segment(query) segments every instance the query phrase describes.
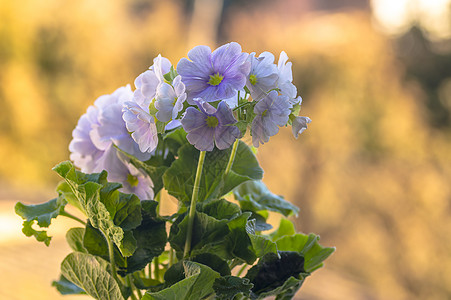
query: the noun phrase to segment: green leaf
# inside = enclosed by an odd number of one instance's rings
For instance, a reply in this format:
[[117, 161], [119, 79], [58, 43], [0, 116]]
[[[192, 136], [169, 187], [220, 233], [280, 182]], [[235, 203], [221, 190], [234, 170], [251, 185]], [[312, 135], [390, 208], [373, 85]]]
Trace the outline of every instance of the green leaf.
[[55, 198], [45, 203], [34, 205], [26, 205], [20, 202], [16, 203], [15, 208], [15, 212], [25, 220], [29, 221], [36, 220], [38, 225], [41, 227], [49, 227], [51, 223], [51, 219], [56, 217], [63, 211], [65, 206], [67, 203], [65, 199], [59, 198]]
[[46, 231], [38, 231], [32, 228], [32, 226], [35, 221], [24, 221], [23, 224], [22, 232], [28, 237], [34, 236], [38, 242], [44, 242], [46, 246], [49, 246], [52, 237], [48, 236]]
[[51, 223], [52, 218], [55, 218], [63, 212], [64, 208], [67, 203], [65, 199], [60, 197], [49, 201], [45, 203], [34, 205], [26, 205], [20, 202], [16, 203], [15, 208], [15, 212], [24, 219], [22, 231], [27, 237], [34, 236], [37, 241], [44, 242], [48, 247], [50, 243], [51, 237], [47, 236], [46, 231], [39, 231], [31, 228], [35, 221], [39, 227], [49, 227]]
[[76, 197], [73, 192], [71, 188], [66, 181], [61, 181], [58, 185], [56, 189], [56, 190], [60, 196], [64, 198], [69, 204], [77, 208], [86, 215], [86, 213], [83, 208], [81, 204]]
[[70, 281], [84, 290], [87, 294], [96, 299], [107, 300], [124, 300], [124, 297], [122, 296], [120, 287], [113, 277], [108, 271], [109, 267], [109, 263], [101, 259], [88, 254], [77, 252], [75, 252], [68, 255], [63, 261], [61, 265], [61, 269], [62, 275]]
[[304, 267], [305, 271], [310, 273], [323, 266], [323, 261], [329, 257], [336, 249], [333, 247], [324, 247], [319, 244], [319, 236], [312, 234], [306, 235], [298, 233], [292, 236], [288, 236], [280, 238], [276, 242], [278, 250], [283, 251], [295, 251], [299, 253], [304, 256], [305, 262]]
[[85, 294], [87, 293], [82, 289], [70, 281], [65, 278], [65, 277], [61, 275], [60, 280], [52, 282], [52, 286], [56, 287], [56, 288], [60, 294], [64, 295]]
[[268, 210], [280, 213], [286, 216], [294, 214], [295, 216], [299, 212], [299, 208], [284, 199], [280, 196], [274, 194], [269, 191], [262, 181], [250, 181], [242, 184], [234, 190], [234, 194], [235, 198], [239, 203], [243, 211], [252, 211], [256, 212], [262, 210]]
[[250, 238], [252, 245], [253, 250], [254, 250], [257, 257], [261, 257], [267, 254], [268, 253], [277, 253], [277, 247], [275, 243], [273, 242], [268, 238], [264, 236], [258, 235], [255, 234], [255, 223], [256, 225], [255, 219], [252, 219], [247, 222], [246, 226], [246, 230]]
[[253, 285], [252, 292], [257, 295], [271, 291], [281, 286], [291, 277], [301, 279], [301, 274], [305, 273], [304, 267], [304, 258], [298, 252], [281, 251], [278, 253], [269, 253], [260, 259], [258, 263], [249, 270], [245, 277], [248, 278]]
[[238, 205], [235, 204], [224, 199], [218, 199], [208, 202], [202, 202], [197, 205], [197, 210], [215, 218], [219, 220], [226, 219], [228, 220], [241, 214], [241, 210]]
[[83, 245], [83, 237], [85, 233], [85, 229], [83, 228], [76, 227], [68, 230], [66, 234], [66, 240], [72, 250], [80, 252], [87, 253], [87, 251]]
[[136, 195], [132, 194], [125, 194], [115, 191], [103, 197], [102, 193], [107, 186], [101, 190], [101, 198], [104, 199], [104, 203], [110, 215], [113, 219], [114, 224], [121, 227], [124, 231], [133, 229], [140, 225], [142, 220], [141, 211], [141, 201]]
[[250, 296], [250, 291], [254, 285], [246, 278], [242, 278], [234, 276], [223, 276], [225, 277], [220, 277], [216, 279], [213, 285], [213, 289], [215, 290], [216, 295], [215, 299], [222, 300], [233, 300], [235, 296], [241, 293], [245, 296]]
[[[125, 202], [127, 197], [122, 198], [121, 194], [116, 189], [120, 186], [115, 183], [107, 183], [107, 174], [104, 170], [101, 173], [87, 174], [77, 171], [71, 162], [67, 161], [57, 165], [54, 169], [57, 173], [65, 179], [83, 209], [86, 213], [92, 226], [98, 229], [116, 244], [124, 256], [130, 256], [133, 252], [133, 243], [128, 233], [127, 238], [124, 242], [124, 230], [113, 221], [116, 214], [118, 214], [117, 222], [125, 224], [124, 228], [130, 228], [137, 224], [132, 219], [128, 218], [126, 213], [120, 213], [121, 209], [125, 212], [130, 208], [133, 217], [137, 209], [135, 204], [136, 200], [129, 207]], [[124, 219], [129, 221], [124, 223]]]
[[228, 245], [228, 248], [232, 255], [231, 258], [235, 257], [239, 258], [243, 260], [249, 264], [253, 264], [257, 258], [254, 251], [252, 247], [252, 242], [248, 234], [248, 220], [251, 214], [250, 212], [246, 212], [228, 222], [230, 233], [225, 239]]
[[164, 250], [167, 240], [166, 225], [165, 221], [157, 217], [156, 208], [158, 203], [157, 201], [142, 201], [142, 213], [143, 219], [140, 226], [133, 230], [133, 235], [137, 243], [136, 249], [132, 256], [127, 258], [127, 273], [131, 273], [135, 271], [140, 270], [146, 266], [154, 257], [158, 257]]
[[305, 279], [305, 278], [302, 274], [298, 277], [300, 278], [291, 277], [286, 280], [283, 285], [276, 288], [268, 292], [264, 292], [259, 295], [257, 299], [265, 299], [268, 297], [272, 296], [276, 296], [274, 300], [289, 300], [293, 299], [293, 298], [302, 285]]
[[184, 279], [161, 291], [160, 292], [152, 293], [147, 292], [141, 300], [197, 300], [202, 299], [214, 293], [213, 284], [216, 278], [221, 276], [210, 268], [201, 264], [189, 261], [183, 261], [185, 279]]
[[286, 219], [282, 218], [281, 217], [280, 222], [278, 229], [273, 232], [269, 235], [272, 241], [276, 241], [281, 238], [287, 236], [291, 236], [297, 233], [292, 222]]
[[[200, 203], [205, 200], [217, 199], [221, 197], [243, 182], [250, 180], [257, 180], [262, 178], [263, 174], [263, 170], [261, 169], [255, 156], [249, 147], [240, 140], [234, 162], [230, 171], [225, 179], [223, 175], [230, 157], [231, 149], [221, 150], [215, 149], [207, 154], [205, 159], [198, 197]], [[178, 158], [165, 173], [163, 177], [164, 186], [170, 194], [186, 204], [190, 202], [192, 193], [199, 155], [199, 151], [189, 144], [185, 144], [178, 150]]]
[[[220, 256], [222, 251], [224, 247], [224, 237], [230, 232], [227, 224], [227, 220], [218, 220], [205, 214], [197, 211], [194, 218], [193, 230], [191, 244], [191, 254], [194, 255], [207, 252], [215, 253]], [[188, 222], [188, 215], [178, 217], [178, 219], [171, 227], [169, 241], [171, 245], [176, 251], [177, 257], [181, 258], [184, 250], [187, 232]]]
[[216, 255], [211, 253], [201, 253], [203, 254], [196, 255], [192, 260], [192, 261], [205, 265], [209, 267], [213, 270], [217, 272], [222, 276], [231, 275], [231, 271], [229, 266], [227, 262]]

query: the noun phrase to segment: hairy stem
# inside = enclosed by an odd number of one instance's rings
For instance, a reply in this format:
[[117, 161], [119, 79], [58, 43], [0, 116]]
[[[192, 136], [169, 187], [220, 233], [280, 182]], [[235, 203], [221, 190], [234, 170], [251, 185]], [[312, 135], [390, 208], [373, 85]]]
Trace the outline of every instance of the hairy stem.
[[196, 209], [196, 205], [198, 196], [199, 189], [201, 176], [204, 162], [206, 154], [206, 151], [200, 151], [199, 159], [196, 174], [193, 190], [189, 213], [188, 220], [188, 224], [186, 240], [184, 251], [184, 256], [186, 259], [189, 255], [191, 249], [191, 245], [193, 226]]
[[108, 245], [109, 255], [109, 259], [110, 261], [112, 274], [115, 280], [119, 283], [121, 282], [118, 277], [116, 270], [115, 260], [114, 253], [114, 245], [110, 238], [106, 233], [102, 231], [103, 234], [107, 241]]

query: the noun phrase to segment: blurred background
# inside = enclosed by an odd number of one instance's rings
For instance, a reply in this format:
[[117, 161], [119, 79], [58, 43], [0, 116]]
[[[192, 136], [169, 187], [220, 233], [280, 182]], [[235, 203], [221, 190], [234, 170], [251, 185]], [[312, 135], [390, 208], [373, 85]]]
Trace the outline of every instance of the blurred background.
[[21, 0], [0, 0], [0, 299], [87, 299], [86, 297], [60, 296], [51, 286], [51, 281], [59, 276], [59, 264], [69, 251], [64, 239], [64, 232], [76, 223], [58, 219], [51, 230], [54, 237], [49, 248], [22, 234], [20, 217], [14, 215], [14, 202], [39, 203], [55, 197], [54, 188], [59, 179], [50, 168], [69, 157], [68, 144], [78, 119], [99, 95], [112, 93], [116, 88], [130, 83], [151, 65], [154, 57], [160, 53], [176, 64], [194, 45], [205, 44], [213, 48], [230, 41], [238, 41], [246, 52], [270, 51], [277, 57], [283, 49], [293, 63], [294, 82], [304, 100], [301, 115], [309, 116], [313, 121], [298, 140], [293, 139], [290, 128], [286, 128], [259, 149], [258, 155], [265, 172], [264, 180], [273, 192], [281, 194], [302, 208], [296, 223], [298, 231], [319, 233], [322, 245], [338, 247], [336, 253], [304, 284], [297, 299], [395, 299], [451, 299], [451, 5], [449, 0], [197, 0], [96, 0]]

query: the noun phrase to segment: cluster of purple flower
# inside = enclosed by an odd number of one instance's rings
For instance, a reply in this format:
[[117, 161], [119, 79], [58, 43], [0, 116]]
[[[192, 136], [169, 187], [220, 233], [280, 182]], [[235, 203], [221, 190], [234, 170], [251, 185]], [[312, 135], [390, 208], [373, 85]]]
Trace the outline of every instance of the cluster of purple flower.
[[291, 65], [285, 52], [281, 53], [277, 65], [273, 54], [264, 52], [258, 56], [254, 53], [244, 53], [238, 43], [233, 42], [222, 46], [213, 51], [207, 46], [198, 46], [189, 51], [188, 58], [182, 58], [174, 69], [168, 59], [159, 56], [154, 59], [154, 64], [146, 71], [137, 77], [135, 81], [136, 90], [132, 92], [130, 86], [122, 87], [110, 95], [100, 96], [80, 119], [73, 133], [73, 139], [70, 144], [71, 158], [82, 171], [88, 173], [107, 170], [109, 180], [123, 183], [123, 191], [137, 194], [142, 199], [151, 199], [153, 195], [151, 179], [146, 174], [135, 168], [121, 151], [125, 152], [143, 161], [148, 160], [157, 146], [159, 129], [168, 130], [182, 126], [187, 133], [187, 140], [200, 151], [212, 151], [215, 146], [219, 149], [227, 149], [245, 133], [236, 126], [237, 121], [250, 125], [253, 146], [257, 147], [261, 144], [268, 142], [270, 137], [278, 133], [280, 127], [290, 123], [295, 137], [304, 131], [310, 122], [309, 118], [295, 115], [302, 101], [293, 83]]

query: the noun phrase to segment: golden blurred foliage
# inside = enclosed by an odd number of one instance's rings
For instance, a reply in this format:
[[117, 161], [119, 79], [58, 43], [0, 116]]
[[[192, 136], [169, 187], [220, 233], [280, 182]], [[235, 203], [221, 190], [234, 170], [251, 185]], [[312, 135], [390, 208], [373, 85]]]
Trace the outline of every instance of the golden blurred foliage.
[[[284, 129], [258, 151], [265, 174], [265, 181], [273, 191], [296, 203], [301, 209], [297, 229], [301, 231], [320, 233], [324, 245], [337, 247], [337, 251], [326, 264], [326, 268], [364, 287], [359, 299], [451, 299], [451, 208], [451, 137], [449, 132], [432, 128], [427, 121], [423, 93], [419, 86], [402, 80], [404, 70], [397, 60], [389, 41], [373, 29], [368, 12], [306, 14], [300, 17], [278, 8], [274, 6], [240, 10], [231, 8], [224, 22], [223, 40], [239, 42], [245, 51], [269, 51], [277, 55], [284, 49], [293, 63], [294, 81], [304, 99], [301, 115], [309, 116], [313, 121], [297, 141], [293, 138], [289, 128]], [[69, 158], [67, 147], [77, 120], [98, 96], [112, 92], [118, 87], [130, 83], [152, 63], [152, 59], [160, 53], [175, 63], [187, 53], [189, 20], [178, 1], [112, 1], [3, 0], [0, 4], [0, 111], [0, 179], [2, 186], [23, 187], [51, 186], [58, 180], [50, 169], [57, 163]]]

